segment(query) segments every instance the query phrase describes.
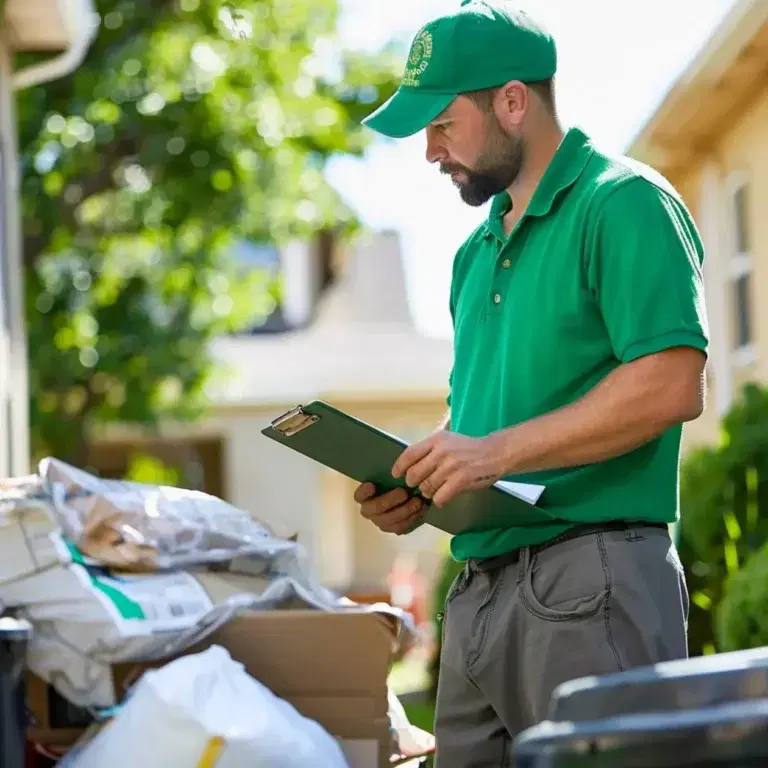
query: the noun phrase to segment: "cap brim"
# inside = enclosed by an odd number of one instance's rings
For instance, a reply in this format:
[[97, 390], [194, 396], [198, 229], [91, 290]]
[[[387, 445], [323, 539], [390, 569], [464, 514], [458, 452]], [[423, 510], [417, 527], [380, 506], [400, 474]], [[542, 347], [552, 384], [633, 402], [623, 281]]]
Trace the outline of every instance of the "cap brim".
[[373, 113], [363, 120], [364, 125], [379, 133], [392, 138], [404, 138], [415, 134], [422, 130], [445, 110], [457, 96], [453, 94], [438, 94], [421, 91], [416, 88], [399, 88], [392, 97]]

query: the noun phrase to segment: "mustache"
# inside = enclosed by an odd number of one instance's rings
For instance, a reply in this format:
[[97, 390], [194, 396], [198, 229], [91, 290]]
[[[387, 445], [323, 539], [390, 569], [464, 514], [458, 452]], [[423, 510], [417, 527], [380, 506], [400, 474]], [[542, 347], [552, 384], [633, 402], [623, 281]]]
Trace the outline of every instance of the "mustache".
[[460, 172], [470, 175], [470, 170], [462, 165], [452, 164], [446, 164], [440, 164], [440, 173], [447, 175]]

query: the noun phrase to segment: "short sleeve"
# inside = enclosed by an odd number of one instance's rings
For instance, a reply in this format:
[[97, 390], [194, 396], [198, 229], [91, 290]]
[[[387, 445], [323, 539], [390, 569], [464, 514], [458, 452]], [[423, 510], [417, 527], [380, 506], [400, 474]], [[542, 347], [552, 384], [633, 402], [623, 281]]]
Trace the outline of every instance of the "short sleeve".
[[598, 212], [588, 271], [588, 282], [602, 314], [616, 358], [625, 363], [672, 347], [689, 346], [707, 352], [708, 330], [705, 306], [702, 265], [704, 256], [702, 243], [693, 220], [682, 201], [644, 178], [636, 178], [612, 191], [602, 204]]

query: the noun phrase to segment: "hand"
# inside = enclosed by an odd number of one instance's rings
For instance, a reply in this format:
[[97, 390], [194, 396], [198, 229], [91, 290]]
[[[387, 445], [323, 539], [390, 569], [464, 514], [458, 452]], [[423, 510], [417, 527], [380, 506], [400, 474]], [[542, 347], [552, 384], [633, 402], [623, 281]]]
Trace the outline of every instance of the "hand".
[[395, 478], [405, 477], [407, 485], [412, 488], [418, 488], [424, 497], [432, 500], [437, 507], [442, 507], [459, 494], [465, 491], [489, 487], [505, 474], [503, 457], [492, 437], [482, 438], [472, 438], [445, 431], [441, 431], [420, 442], [409, 447], [403, 452], [393, 467], [392, 473]]
[[401, 488], [376, 496], [376, 487], [370, 483], [364, 483], [357, 488], [354, 495], [355, 501], [361, 505], [361, 513], [363, 517], [371, 521], [382, 531], [399, 535], [409, 532], [419, 520], [425, 509], [425, 503], [419, 499], [411, 499], [407, 491]]

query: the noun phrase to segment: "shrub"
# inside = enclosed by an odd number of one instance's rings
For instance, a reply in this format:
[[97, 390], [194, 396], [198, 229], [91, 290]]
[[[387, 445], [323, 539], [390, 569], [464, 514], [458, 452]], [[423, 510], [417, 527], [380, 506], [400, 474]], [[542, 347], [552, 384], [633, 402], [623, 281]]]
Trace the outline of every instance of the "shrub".
[[[762, 591], [763, 601], [768, 603], [768, 579], [764, 578], [753, 585], [747, 599], [744, 584], [748, 576], [738, 576], [742, 567], [768, 541], [768, 390], [751, 383], [745, 387], [740, 398], [723, 420], [721, 440], [717, 446], [695, 449], [684, 461], [681, 478], [681, 518], [679, 534], [680, 555], [686, 570], [691, 601], [689, 628], [689, 648], [692, 655], [714, 652], [744, 642], [751, 632], [723, 631], [723, 622], [735, 618], [734, 602], [752, 605], [756, 593]], [[726, 590], [726, 584], [734, 591], [718, 620], [718, 611]], [[765, 556], [761, 555], [750, 569], [757, 573]]]
[[756, 553], [750, 556], [742, 568], [731, 577], [726, 583], [723, 599], [717, 613], [717, 638], [719, 648], [724, 651], [737, 650], [760, 647], [768, 645], [768, 543]]

